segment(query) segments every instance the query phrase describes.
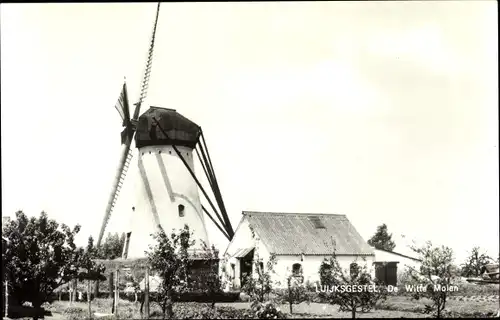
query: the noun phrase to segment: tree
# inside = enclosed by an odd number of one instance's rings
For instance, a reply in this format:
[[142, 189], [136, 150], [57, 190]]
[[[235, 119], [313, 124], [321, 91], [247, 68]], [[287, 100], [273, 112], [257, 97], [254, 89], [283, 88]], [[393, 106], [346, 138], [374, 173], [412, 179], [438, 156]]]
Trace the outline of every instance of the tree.
[[80, 269], [83, 269], [83, 271], [79, 273], [78, 278], [81, 281], [87, 280], [87, 298], [88, 304], [89, 318], [92, 318], [91, 305], [91, 287], [92, 281], [106, 280], [103, 274], [106, 268], [101, 264], [97, 264], [94, 260], [97, 256], [97, 249], [94, 245], [92, 236], [90, 236], [88, 240], [87, 246], [83, 254], [80, 259], [79, 264]]
[[378, 225], [376, 233], [368, 241], [369, 245], [382, 250], [393, 251], [396, 246], [394, 242], [393, 240], [392, 242], [392, 234], [388, 233], [386, 224], [383, 224], [379, 226]]
[[[283, 291], [278, 291], [278, 296], [280, 301], [289, 305], [290, 314], [294, 313], [293, 312], [293, 304], [299, 304], [303, 302], [310, 303], [309, 295], [307, 294], [307, 290], [305, 286], [297, 281], [297, 276], [293, 274], [288, 275], [287, 280], [287, 288]], [[300, 273], [299, 277], [303, 276], [302, 275], [302, 269], [300, 269]]]
[[276, 283], [272, 279], [272, 275], [275, 274], [274, 268], [277, 262], [275, 254], [272, 254], [266, 264], [266, 268], [264, 268], [263, 262], [263, 258], [254, 258], [253, 263], [255, 273], [247, 275], [245, 283], [242, 290], [249, 295], [252, 301], [256, 301], [261, 303], [269, 299], [269, 295], [273, 292], [273, 288]]
[[76, 276], [78, 271], [78, 264], [82, 251], [78, 250], [74, 242], [75, 235], [80, 231], [80, 225], [75, 226], [72, 230], [64, 224], [59, 225], [55, 220], [49, 219], [46, 213], [42, 212], [38, 218], [34, 217], [28, 218], [21, 210], [16, 213], [16, 218], [3, 227], [3, 236], [8, 240], [6, 249], [4, 253], [4, 264], [7, 277], [12, 289], [11, 294], [14, 300], [20, 305], [25, 302], [31, 302], [34, 308], [39, 309], [42, 304], [47, 301], [55, 289], [61, 285], [68, 282]]
[[493, 262], [492, 258], [484, 253], [480, 253], [480, 247], [473, 247], [469, 256], [466, 260], [464, 264], [462, 264], [462, 276], [467, 277], [479, 277], [486, 265]]
[[[96, 257], [100, 259], [111, 260], [116, 259], [122, 257], [123, 249], [126, 237], [125, 233], [122, 233], [121, 236], [117, 233], [111, 234], [113, 233], [108, 233], [104, 241], [97, 250]], [[99, 294], [99, 280], [97, 280], [95, 286], [94, 295], [97, 297]], [[112, 284], [109, 289], [112, 293]], [[110, 281], [112, 280], [110, 276]]]
[[185, 227], [178, 232], [172, 231], [169, 237], [162, 229], [153, 235], [157, 243], [154, 247], [151, 247], [149, 252], [147, 252], [148, 262], [154, 272], [155, 271], [162, 280], [159, 290], [158, 295], [162, 305], [163, 320], [167, 315], [168, 319], [172, 319], [173, 313], [174, 295], [185, 291], [188, 287], [188, 271], [191, 263], [188, 254], [188, 249], [196, 243], [192, 238], [192, 233], [186, 224]]
[[380, 300], [386, 298], [387, 292], [384, 286], [379, 285], [377, 281], [373, 280], [365, 262], [362, 266], [356, 263], [352, 263], [349, 271], [342, 269], [338, 261], [335, 249], [335, 243], [333, 240], [333, 251], [330, 257], [325, 259], [320, 267], [320, 275], [322, 286], [321, 291], [325, 293], [324, 295], [327, 300], [331, 304], [339, 306], [340, 311], [346, 311], [350, 312], [354, 320], [358, 311], [367, 312]]
[[442, 314], [445, 309], [448, 296], [451, 288], [450, 284], [454, 276], [453, 253], [452, 249], [444, 246], [438, 247], [434, 247], [431, 242], [427, 242], [424, 246], [420, 247], [413, 246], [412, 250], [418, 254], [422, 262], [420, 270], [409, 269], [409, 285], [425, 285], [427, 289], [423, 292], [415, 292], [412, 297], [417, 300], [424, 296], [429, 299], [434, 303], [431, 305], [426, 305], [425, 313], [435, 312], [434, 317], [441, 318]]
[[108, 233], [103, 243], [98, 249], [97, 256], [101, 259], [105, 259], [110, 260], [118, 258], [122, 256], [124, 244], [126, 237], [124, 232], [120, 235], [117, 233], [112, 234]]

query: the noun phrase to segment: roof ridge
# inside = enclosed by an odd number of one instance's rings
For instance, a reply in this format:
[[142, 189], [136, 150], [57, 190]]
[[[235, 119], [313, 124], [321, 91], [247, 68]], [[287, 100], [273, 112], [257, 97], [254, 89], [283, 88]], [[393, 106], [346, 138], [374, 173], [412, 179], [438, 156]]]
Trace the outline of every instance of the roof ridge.
[[172, 111], [176, 112], [178, 110], [171, 108], [164, 107], [154, 106], [150, 106], [150, 109], [161, 109], [165, 110]]
[[244, 215], [254, 214], [261, 215], [292, 215], [313, 216], [333, 216], [346, 217], [346, 215], [344, 214], [324, 213], [310, 213], [290, 212], [272, 212], [268, 211], [264, 212], [260, 211], [242, 211], [243, 216]]

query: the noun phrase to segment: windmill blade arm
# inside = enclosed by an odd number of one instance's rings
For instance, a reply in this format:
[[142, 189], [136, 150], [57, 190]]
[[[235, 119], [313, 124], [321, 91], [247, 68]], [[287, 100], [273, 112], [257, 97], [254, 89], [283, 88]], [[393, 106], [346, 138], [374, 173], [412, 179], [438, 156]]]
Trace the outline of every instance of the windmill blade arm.
[[120, 184], [124, 179], [126, 175], [130, 161], [132, 157], [132, 153], [130, 148], [132, 139], [130, 137], [124, 144], [122, 149], [120, 158], [115, 177], [114, 178], [110, 195], [107, 204], [97, 242], [97, 246], [99, 247], [103, 238], [106, 227], [111, 215], [112, 211], [117, 199], [120, 188]]
[[118, 112], [123, 121], [122, 125], [126, 127], [129, 126], [130, 120], [130, 115], [128, 97], [126, 83], [124, 83], [118, 99], [115, 105], [115, 108]]

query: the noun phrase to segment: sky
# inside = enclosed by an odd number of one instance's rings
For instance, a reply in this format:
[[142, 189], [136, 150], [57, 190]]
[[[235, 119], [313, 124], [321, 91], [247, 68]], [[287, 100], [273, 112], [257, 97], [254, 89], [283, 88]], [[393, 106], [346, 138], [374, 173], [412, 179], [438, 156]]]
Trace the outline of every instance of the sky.
[[[161, 5], [149, 92], [145, 104], [173, 108], [202, 126], [219, 184], [234, 229], [244, 210], [290, 212], [344, 213], [367, 241], [383, 222], [398, 240], [395, 251], [404, 251], [402, 239], [427, 240], [454, 248], [457, 260], [463, 259], [472, 246], [479, 246], [495, 257], [499, 253], [498, 126], [498, 66], [497, 1], [279, 2], [165, 3]], [[157, 4], [153, 3], [83, 3], [75, 4], [1, 4], [1, 96], [2, 216], [11, 216], [20, 209], [30, 216], [45, 210], [51, 217], [72, 226], [79, 223], [82, 227], [78, 240], [83, 245], [89, 235], [98, 234], [119, 156], [121, 120], [114, 107], [125, 77], [132, 103], [137, 99]], [[124, 231], [133, 194], [125, 189], [110, 222], [109, 231]], [[227, 243], [211, 224], [212, 241], [224, 250]]]

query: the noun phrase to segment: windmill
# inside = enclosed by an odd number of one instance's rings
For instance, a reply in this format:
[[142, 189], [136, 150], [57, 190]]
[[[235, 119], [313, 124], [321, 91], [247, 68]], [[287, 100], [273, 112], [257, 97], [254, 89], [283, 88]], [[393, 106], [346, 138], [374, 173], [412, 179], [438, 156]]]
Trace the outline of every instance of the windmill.
[[[132, 140], [135, 140], [138, 151], [137, 171], [140, 178], [136, 185], [136, 205], [133, 209], [133, 221], [131, 230], [128, 232], [123, 250], [123, 258], [142, 258], [152, 241], [150, 234], [155, 232], [160, 228], [167, 232], [181, 228], [187, 224], [194, 233], [194, 238], [209, 243], [205, 219], [205, 214], [227, 239], [231, 240], [234, 233], [224, 205], [203, 132], [200, 126], [180, 114], [176, 110], [152, 106], [139, 117], [140, 109], [146, 97], [152, 65], [156, 31], [158, 22], [160, 3], [158, 3], [154, 25], [139, 98], [131, 117], [126, 83], [124, 83], [116, 107], [122, 119], [121, 143], [122, 147], [119, 163], [108, 200], [96, 246], [100, 246], [107, 226], [117, 202], [120, 191], [126, 179], [133, 155]], [[194, 171], [195, 155], [200, 162], [216, 202], [218, 209], [213, 203]], [[209, 210], [201, 204], [199, 190], [210, 205]], [[201, 241], [195, 241], [200, 246]]]

